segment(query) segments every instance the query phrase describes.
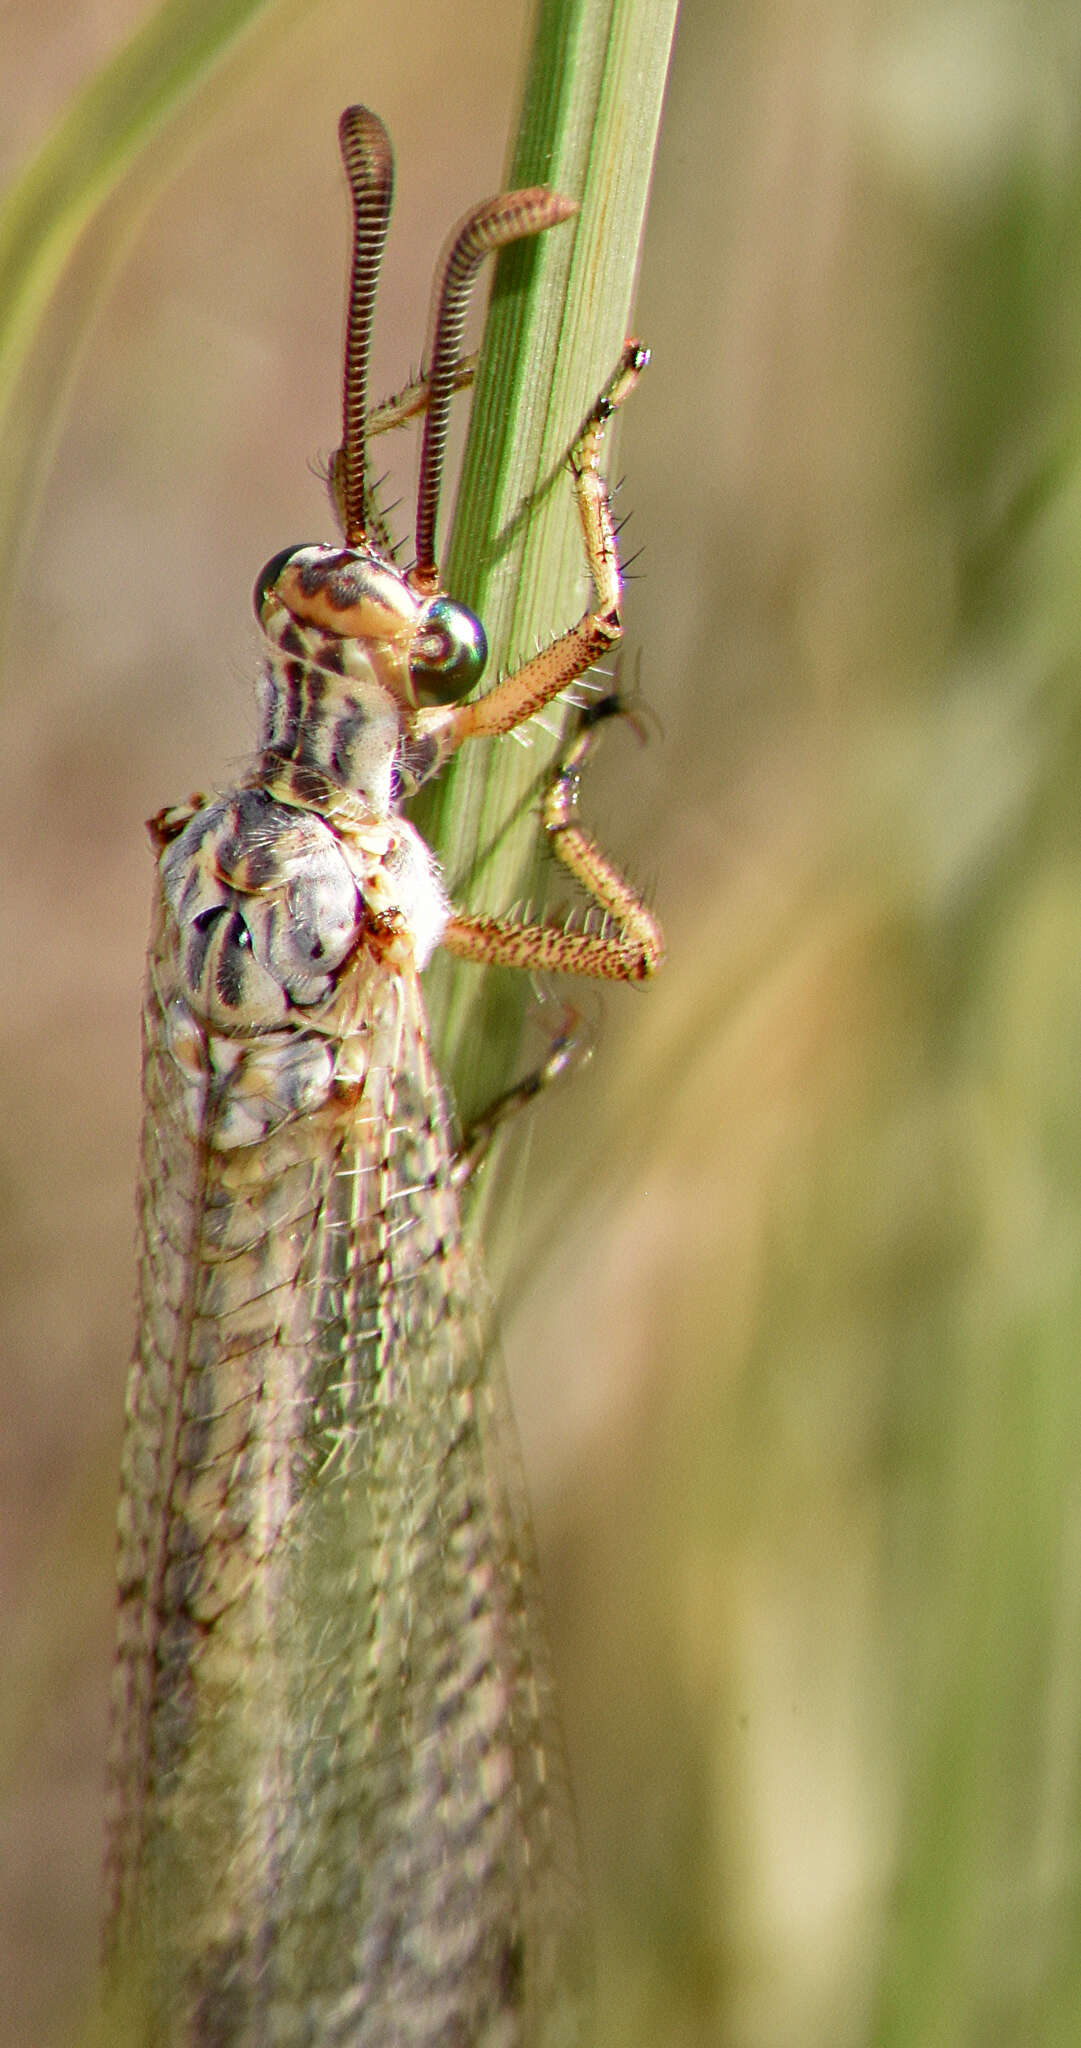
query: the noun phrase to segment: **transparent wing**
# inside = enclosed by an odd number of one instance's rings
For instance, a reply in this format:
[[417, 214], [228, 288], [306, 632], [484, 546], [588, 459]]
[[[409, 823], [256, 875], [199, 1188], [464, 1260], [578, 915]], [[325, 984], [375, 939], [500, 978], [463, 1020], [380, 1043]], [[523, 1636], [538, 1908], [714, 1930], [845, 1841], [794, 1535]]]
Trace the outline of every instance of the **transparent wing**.
[[[110, 1851], [112, 1953], [136, 1964], [150, 2039], [221, 2044], [356, 2044], [356, 2048], [552, 2048], [576, 2040], [583, 1977], [575, 1836], [548, 1675], [525, 1496], [484, 1293], [461, 1238], [450, 1173], [446, 1110], [430, 1061], [416, 977], [361, 960], [320, 1033], [213, 1037], [186, 1008], [165, 915], [152, 948], [146, 1014], [139, 1344], [130, 1382], [121, 1517], [121, 1602]], [[259, 1121], [260, 1087], [297, 1106], [254, 1142], [235, 1142]], [[272, 1059], [291, 1060], [296, 1087], [264, 1079]]]

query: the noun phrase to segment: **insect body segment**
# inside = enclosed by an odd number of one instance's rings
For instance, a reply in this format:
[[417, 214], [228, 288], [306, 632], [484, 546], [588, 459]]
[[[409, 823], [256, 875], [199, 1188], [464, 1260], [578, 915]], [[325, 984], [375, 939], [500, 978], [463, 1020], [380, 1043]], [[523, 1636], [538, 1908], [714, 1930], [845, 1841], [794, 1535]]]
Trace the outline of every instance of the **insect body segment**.
[[367, 333], [391, 187], [390, 144], [374, 114], [351, 108], [342, 123], [357, 218], [342, 448], [332, 474], [348, 538], [276, 556], [255, 588], [265, 652], [260, 748], [238, 788], [161, 814], [152, 827], [159, 864], [145, 1003], [139, 1331], [128, 1389], [120, 1516], [118, 1638], [110, 1776], [107, 1956], [125, 2039], [147, 2048], [569, 2048], [577, 2040], [582, 1948], [575, 1847], [514, 1440], [493, 1360], [487, 1298], [461, 1234], [449, 1111], [431, 1059], [418, 976], [439, 943], [482, 961], [641, 979], [662, 957], [657, 923], [573, 815], [584, 741], [569, 754], [544, 811], [552, 847], [617, 926], [599, 933], [473, 917], [450, 906], [432, 855], [397, 806], [470, 737], [509, 731], [557, 694], [619, 636], [620, 571], [597, 451], [604, 420], [633, 384], [646, 355], [633, 343], [575, 443], [571, 468], [597, 600], [577, 626], [481, 696], [466, 699], [486, 656], [481, 623], [441, 591], [433, 559], [440, 420], [457, 372], [457, 295], [486, 248], [568, 216], [551, 194], [508, 195], [467, 218], [443, 261], [429, 361], [429, 451], [423, 464], [417, 569], [403, 573], [379, 547], [364, 484]]

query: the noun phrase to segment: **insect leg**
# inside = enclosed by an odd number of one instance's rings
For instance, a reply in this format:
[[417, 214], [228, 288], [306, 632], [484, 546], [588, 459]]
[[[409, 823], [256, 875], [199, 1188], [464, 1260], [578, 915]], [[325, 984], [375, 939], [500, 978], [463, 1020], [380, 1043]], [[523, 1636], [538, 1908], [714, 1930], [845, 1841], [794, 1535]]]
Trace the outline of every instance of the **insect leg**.
[[441, 941], [452, 954], [486, 964], [620, 980], [644, 980], [663, 962], [664, 941], [659, 924], [640, 895], [577, 820], [576, 811], [582, 770], [596, 739], [601, 718], [610, 714], [610, 698], [587, 714], [543, 800], [542, 818], [554, 852], [593, 900], [615, 921], [616, 931], [587, 932], [553, 924], [523, 922], [510, 918], [453, 911]]
[[551, 1036], [547, 1053], [539, 1065], [497, 1096], [465, 1129], [453, 1159], [452, 1184], [459, 1192], [468, 1186], [488, 1157], [495, 1139], [502, 1127], [530, 1105], [537, 1096], [585, 1064], [592, 1057], [593, 1046], [591, 1038], [583, 1032], [578, 1013], [568, 1006], [561, 1011], [559, 1024]]
[[[366, 417], [365, 430], [368, 438], [393, 430], [424, 414], [428, 406], [430, 386], [427, 377], [422, 375], [414, 379], [401, 389], [370, 410]], [[454, 392], [468, 387], [474, 382], [479, 353], [475, 351], [460, 358], [454, 370], [453, 383]]]
[[622, 579], [607, 486], [598, 464], [605, 424], [630, 393], [649, 360], [648, 350], [635, 340], [627, 342], [615, 372], [587, 416], [569, 458], [588, 564], [594, 581], [594, 603], [579, 622], [480, 697], [420, 718], [439, 731], [445, 753], [450, 754], [467, 739], [498, 736], [521, 725], [611, 651], [622, 635], [621, 601]]
[[[368, 474], [367, 452], [374, 437], [397, 429], [424, 415], [428, 408], [430, 389], [428, 377], [420, 375], [367, 412], [364, 424], [366, 467], [364, 494], [365, 530], [375, 545], [393, 559], [396, 552], [387, 520], [378, 504], [379, 480], [373, 481]], [[452, 389], [456, 392], [469, 387], [474, 381], [479, 353], [474, 352], [459, 359], [453, 372]]]

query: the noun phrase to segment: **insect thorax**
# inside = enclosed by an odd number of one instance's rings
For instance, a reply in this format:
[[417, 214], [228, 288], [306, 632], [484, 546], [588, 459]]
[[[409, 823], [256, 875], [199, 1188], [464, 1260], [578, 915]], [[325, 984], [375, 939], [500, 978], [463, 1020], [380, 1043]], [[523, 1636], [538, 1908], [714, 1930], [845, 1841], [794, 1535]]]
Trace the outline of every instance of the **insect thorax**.
[[243, 786], [175, 817], [160, 860], [162, 891], [171, 920], [184, 1000], [205, 1024], [233, 1035], [321, 1025], [322, 1012], [335, 1009], [343, 979], [365, 953], [422, 968], [442, 935], [448, 907], [430, 851], [396, 810], [399, 791], [421, 779], [435, 750], [410, 745], [411, 711], [393, 686], [396, 649], [299, 623], [284, 606], [270, 597], [260, 612], [269, 647], [261, 689], [261, 750]]
[[362, 808], [373, 818], [387, 818], [397, 797], [397, 756], [408, 735], [408, 662], [397, 648], [387, 644], [337, 635], [319, 626], [299, 623], [284, 605], [269, 598], [262, 607], [261, 622], [268, 644], [261, 693], [260, 778], [287, 785], [291, 778], [301, 803], [323, 795], [332, 802], [337, 791], [344, 809]]

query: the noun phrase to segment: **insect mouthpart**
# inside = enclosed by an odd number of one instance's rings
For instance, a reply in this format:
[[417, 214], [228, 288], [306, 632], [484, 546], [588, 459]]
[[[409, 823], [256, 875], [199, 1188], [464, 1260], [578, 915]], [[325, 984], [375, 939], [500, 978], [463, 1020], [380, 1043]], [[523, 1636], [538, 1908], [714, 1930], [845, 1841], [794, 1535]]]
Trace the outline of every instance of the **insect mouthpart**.
[[425, 612], [410, 651], [410, 674], [416, 691], [437, 703], [450, 703], [467, 694], [480, 678], [487, 660], [488, 648], [483, 625], [477, 616], [465, 606], [441, 594], [432, 601]]

